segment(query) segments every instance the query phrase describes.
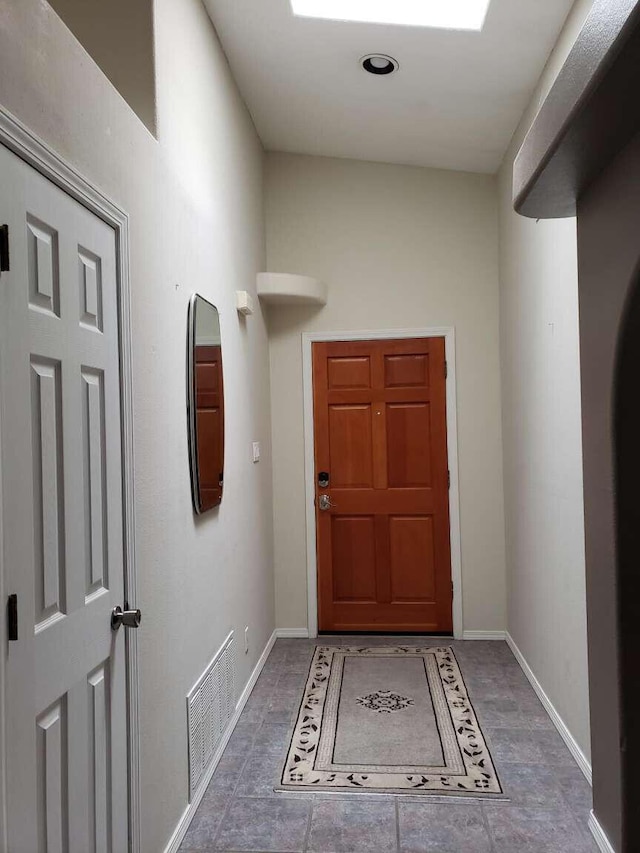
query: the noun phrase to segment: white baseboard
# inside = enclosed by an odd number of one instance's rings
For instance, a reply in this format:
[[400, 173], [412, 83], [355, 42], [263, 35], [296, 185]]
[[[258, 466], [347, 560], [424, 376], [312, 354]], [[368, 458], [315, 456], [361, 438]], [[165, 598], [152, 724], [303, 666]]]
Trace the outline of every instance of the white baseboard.
[[305, 639], [309, 637], [309, 633], [307, 628], [280, 628], [275, 630], [276, 638], [305, 638]]
[[209, 782], [219, 762], [253, 688], [263, 668], [279, 633], [274, 630], [267, 643], [236, 705], [236, 710], [227, 727], [210, 765], [203, 778], [192, 800], [185, 809], [163, 853], [177, 853], [181, 843], [203, 797]]
[[592, 809], [588, 822], [589, 828], [601, 853], [616, 853], [594, 813]]
[[468, 630], [463, 631], [463, 640], [497, 640], [506, 641], [506, 631]]
[[562, 738], [588, 782], [592, 785], [592, 769], [589, 761], [543, 689], [511, 635], [507, 631], [506, 640], [515, 657]]

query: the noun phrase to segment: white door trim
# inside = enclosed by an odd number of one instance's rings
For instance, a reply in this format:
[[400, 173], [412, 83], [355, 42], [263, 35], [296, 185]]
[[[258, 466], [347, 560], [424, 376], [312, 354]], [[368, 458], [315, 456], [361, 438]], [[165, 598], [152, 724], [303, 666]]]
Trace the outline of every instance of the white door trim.
[[[15, 117], [0, 105], [0, 142], [43, 175], [113, 228], [116, 234], [118, 291], [122, 436], [125, 562], [125, 599], [134, 606], [137, 599], [137, 581], [135, 535], [133, 396], [132, 369], [132, 352], [129, 262], [129, 219], [126, 213], [59, 156]], [[137, 853], [140, 849], [140, 825], [138, 675], [137, 634], [129, 630], [126, 634], [128, 758], [129, 786], [129, 853]], [[3, 732], [0, 748], [0, 759], [4, 775], [5, 757]], [[0, 670], [0, 698], [4, 700], [4, 672]], [[2, 812], [5, 813], [5, 793], [6, 780], [2, 781]], [[0, 571], [0, 600], [4, 606], [3, 578]], [[4, 641], [4, 620], [0, 618], [0, 640]], [[6, 820], [2, 819], [2, 829], [6, 832]]]
[[445, 338], [445, 352], [448, 369], [446, 384], [446, 398], [448, 459], [451, 482], [449, 496], [451, 560], [453, 588], [453, 626], [455, 639], [463, 639], [462, 577], [458, 466], [455, 337], [455, 327], [430, 327], [432, 328], [325, 332], [302, 332], [303, 391], [304, 401], [305, 502], [306, 520], [308, 621], [309, 637], [314, 638], [318, 635], [317, 605], [316, 515], [315, 510], [313, 392], [312, 343], [318, 342], [399, 339], [441, 337]]

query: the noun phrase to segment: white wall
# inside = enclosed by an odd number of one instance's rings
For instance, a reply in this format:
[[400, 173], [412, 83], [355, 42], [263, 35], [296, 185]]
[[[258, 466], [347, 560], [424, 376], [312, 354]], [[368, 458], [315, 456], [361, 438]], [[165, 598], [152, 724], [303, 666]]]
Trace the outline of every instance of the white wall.
[[269, 314], [272, 401], [277, 626], [297, 629], [307, 625], [301, 333], [305, 331], [365, 330], [454, 326], [456, 330], [464, 624], [466, 629], [502, 629], [506, 627], [498, 318], [497, 221], [495, 178], [486, 176], [336, 159], [269, 153], [266, 168], [267, 261], [269, 271], [307, 273], [329, 283], [328, 305], [322, 309], [272, 307]]
[[[140, 631], [142, 818], [143, 851], [161, 852], [188, 802], [185, 695], [231, 627], [239, 633], [238, 686], [243, 686], [274, 627], [268, 348], [266, 330], [259, 311], [245, 322], [239, 321], [234, 304], [235, 289], [254, 290], [256, 271], [265, 267], [262, 207], [262, 150], [200, 0], [156, 0], [158, 141], [153, 138], [44, 0], [0, 0], [0, 102], [130, 213], [139, 589], [137, 605], [144, 611]], [[219, 306], [223, 336], [227, 427], [225, 494], [221, 508], [196, 520], [192, 512], [187, 452], [185, 380], [186, 313], [189, 296], [196, 289]], [[258, 466], [251, 462], [251, 439], [261, 439], [264, 453]], [[245, 624], [251, 627], [251, 651], [245, 657], [241, 639]]]
[[578, 314], [576, 220], [534, 222], [514, 214], [512, 199], [512, 162], [540, 104], [554, 81], [592, 4], [592, 0], [578, 0], [558, 41], [530, 105], [514, 137], [499, 174], [500, 240], [500, 335], [501, 343], [505, 509], [508, 593], [508, 629], [541, 684], [586, 756], [590, 754], [589, 700], [588, 691], [580, 384]]

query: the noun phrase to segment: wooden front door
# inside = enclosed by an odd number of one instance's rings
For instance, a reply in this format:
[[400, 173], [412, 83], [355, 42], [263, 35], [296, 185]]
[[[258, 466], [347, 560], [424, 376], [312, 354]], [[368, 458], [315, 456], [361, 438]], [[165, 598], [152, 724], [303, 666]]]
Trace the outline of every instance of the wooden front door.
[[313, 349], [314, 416], [319, 622], [320, 631], [447, 632], [452, 631], [452, 589], [450, 551], [446, 408], [445, 338], [422, 339], [315, 343]]

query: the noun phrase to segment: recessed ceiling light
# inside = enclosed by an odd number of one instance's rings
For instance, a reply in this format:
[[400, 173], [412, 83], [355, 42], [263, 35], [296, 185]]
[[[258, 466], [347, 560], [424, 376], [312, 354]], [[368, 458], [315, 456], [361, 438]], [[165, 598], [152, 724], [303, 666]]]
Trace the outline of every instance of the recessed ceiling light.
[[371, 54], [364, 57], [360, 60], [362, 67], [368, 72], [375, 75], [387, 75], [392, 73], [398, 69], [398, 62], [392, 57], [381, 54]]
[[464, 30], [482, 31], [490, 0], [291, 0], [291, 6], [294, 14], [298, 16], [347, 21]]

